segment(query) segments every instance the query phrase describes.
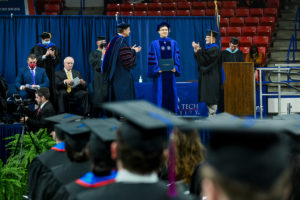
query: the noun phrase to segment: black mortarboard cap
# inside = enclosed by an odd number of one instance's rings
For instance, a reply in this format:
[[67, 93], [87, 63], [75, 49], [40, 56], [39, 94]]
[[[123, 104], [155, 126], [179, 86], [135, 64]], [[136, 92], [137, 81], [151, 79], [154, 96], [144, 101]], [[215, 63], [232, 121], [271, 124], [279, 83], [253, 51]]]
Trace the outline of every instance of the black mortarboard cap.
[[105, 36], [97, 36], [97, 41], [101, 40], [105, 40]]
[[100, 153], [109, 149], [106, 149], [108, 143], [110, 143], [116, 139], [116, 134], [121, 122], [114, 118], [109, 118], [105, 119], [93, 119], [85, 120], [83, 123], [91, 130], [90, 143], [90, 149], [93, 153], [94, 154], [102, 154]]
[[117, 28], [126, 29], [131, 26], [129, 25], [131, 24], [129, 24], [125, 22], [121, 22], [123, 23], [119, 23], [117, 26]]
[[282, 124], [282, 126], [285, 126], [288, 131], [287, 134], [291, 139], [290, 147], [291, 149], [291, 153], [294, 157], [295, 156], [300, 154], [300, 115], [298, 114], [290, 114], [288, 115], [281, 115], [275, 116], [273, 117], [273, 121], [276, 121], [276, 124]]
[[237, 45], [238, 44], [240, 39], [235, 37], [231, 37], [230, 43], [235, 44], [233, 45]]
[[214, 167], [222, 176], [247, 184], [260, 189], [268, 190], [287, 167], [290, 159], [287, 138], [280, 132], [285, 132], [285, 128], [275, 127], [270, 127], [270, 124], [262, 123], [252, 120], [246, 120], [241, 123], [234, 123], [231, 128], [229, 124], [222, 130], [222, 125], [215, 129], [213, 124], [209, 129], [209, 125], [205, 125], [210, 134], [210, 141], [207, 147], [207, 163]]
[[61, 130], [65, 135], [66, 141], [73, 150], [77, 151], [81, 151], [86, 145], [89, 139], [90, 134], [90, 130], [86, 125], [81, 122], [69, 122], [71, 123], [59, 124], [55, 125], [55, 128]]
[[[83, 117], [78, 115], [66, 113], [62, 113], [64, 114], [60, 114], [45, 118], [45, 120], [49, 122], [50, 129], [54, 130], [54, 126], [55, 124], [64, 123], [68, 123], [70, 122], [79, 120], [83, 118]], [[55, 130], [55, 134], [61, 139], [64, 139], [64, 135], [62, 131], [58, 130]]]
[[170, 29], [170, 25], [166, 22], [161, 22], [161, 23], [157, 25], [157, 30], [155, 31], [159, 31], [161, 27], [162, 27], [166, 26], [169, 30]]
[[91, 119], [83, 121], [84, 124], [91, 130], [92, 134], [94, 134], [99, 138], [104, 141], [114, 141], [116, 137], [116, 133], [121, 123], [121, 122], [114, 118], [108, 118], [106, 119]]
[[74, 114], [67, 113], [64, 113], [56, 115], [49, 117], [48, 117], [44, 119], [55, 124], [62, 123], [66, 123], [75, 121], [79, 120], [83, 118], [83, 116], [81, 116]]
[[167, 128], [170, 128], [174, 126], [178, 126], [187, 123], [185, 120], [179, 118], [175, 115], [166, 110], [160, 108], [146, 101], [142, 100], [137, 100], [133, 101], [126, 101], [110, 103], [103, 104], [103, 108], [108, 110], [120, 116], [124, 116], [127, 121], [121, 125], [120, 129], [122, 134], [122, 139], [132, 147], [140, 151], [145, 152], [152, 152], [162, 147], [165, 142], [167, 138]]
[[212, 37], [217, 38], [219, 33], [216, 31], [212, 30], [208, 30], [206, 34], [206, 36], [214, 36]]
[[39, 36], [43, 39], [51, 38], [52, 37], [51, 34], [52, 33], [44, 32]]

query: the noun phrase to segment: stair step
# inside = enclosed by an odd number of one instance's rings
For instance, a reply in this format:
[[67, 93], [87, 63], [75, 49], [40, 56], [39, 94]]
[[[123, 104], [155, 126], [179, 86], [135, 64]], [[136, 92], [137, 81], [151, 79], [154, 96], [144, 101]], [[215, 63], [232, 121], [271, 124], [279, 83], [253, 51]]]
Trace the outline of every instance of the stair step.
[[[287, 30], [278, 28], [277, 31], [276, 39], [288, 39], [288, 41], [291, 37], [293, 33], [294, 35], [294, 29], [292, 28], [291, 30]], [[300, 34], [299, 30], [297, 34], [299, 33], [300, 36]], [[297, 38], [299, 41], [300, 37]]]
[[297, 14], [291, 13], [293, 14], [289, 13], [280, 13], [280, 18], [279, 16], [278, 21], [285, 20], [294, 20], [296, 15]]
[[[285, 20], [286, 21], [278, 21], [278, 28], [294, 28], [294, 19], [293, 21], [289, 21]], [[298, 24], [297, 27], [299, 27]]]

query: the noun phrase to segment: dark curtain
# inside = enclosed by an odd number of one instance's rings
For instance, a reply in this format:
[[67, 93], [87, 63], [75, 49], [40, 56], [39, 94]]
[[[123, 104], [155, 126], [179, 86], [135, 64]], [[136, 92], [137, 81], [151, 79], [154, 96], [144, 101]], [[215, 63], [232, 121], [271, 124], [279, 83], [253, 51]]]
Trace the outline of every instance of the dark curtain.
[[[113, 16], [15, 16], [11, 18], [10, 16], [0, 16], [0, 37], [1, 41], [0, 52], [0, 74], [6, 79], [9, 84], [14, 84], [18, 71], [27, 65], [26, 59], [32, 47], [37, 43], [41, 41], [39, 35], [46, 31], [51, 33], [52, 37], [51, 41], [57, 45], [61, 51], [62, 57], [61, 63], [56, 70], [63, 68], [63, 59], [67, 56], [72, 56], [75, 60], [74, 69], [79, 70], [84, 78], [87, 82], [92, 82], [92, 72], [88, 62], [89, 53], [96, 48], [96, 36], [103, 35], [110, 39], [112, 38], [116, 31], [116, 18]], [[119, 17], [118, 22], [126, 21], [131, 24], [131, 34], [128, 38], [130, 45], [142, 45], [142, 50], [138, 57], [137, 65], [133, 72], [136, 82], [141, 74], [143, 81], [152, 81], [146, 77], [148, 49], [151, 41], [160, 37], [156, 31], [156, 25], [163, 21], [167, 21], [171, 26], [171, 32], [169, 36], [178, 42], [181, 56], [182, 73], [181, 77], [178, 77], [177, 81], [197, 80], [198, 74], [196, 64], [193, 57], [193, 49], [191, 45], [192, 41], [200, 42], [201, 46], [205, 45], [204, 39], [206, 30], [211, 28], [216, 29], [215, 17]]]

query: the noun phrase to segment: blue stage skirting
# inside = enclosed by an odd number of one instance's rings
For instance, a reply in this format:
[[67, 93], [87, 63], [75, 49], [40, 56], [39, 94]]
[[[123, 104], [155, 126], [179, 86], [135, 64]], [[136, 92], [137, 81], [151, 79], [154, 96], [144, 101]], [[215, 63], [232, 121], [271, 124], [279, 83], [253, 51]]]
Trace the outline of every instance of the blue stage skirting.
[[[178, 111], [177, 115], [186, 116], [200, 116], [204, 117], [208, 116], [208, 111], [205, 103], [202, 103], [198, 102], [198, 83], [196, 82], [179, 82], [177, 83], [176, 83], [178, 95]], [[152, 90], [153, 85], [152, 82], [146, 82], [144, 83], [135, 83], [136, 93], [136, 98], [139, 99], [144, 99], [149, 101], [153, 103]]]
[[21, 133], [22, 129], [22, 124], [0, 124], [0, 156], [1, 160], [5, 162], [9, 156], [9, 151], [6, 151], [5, 145], [9, 143], [9, 141], [3, 139], [7, 137], [13, 136], [18, 133]]

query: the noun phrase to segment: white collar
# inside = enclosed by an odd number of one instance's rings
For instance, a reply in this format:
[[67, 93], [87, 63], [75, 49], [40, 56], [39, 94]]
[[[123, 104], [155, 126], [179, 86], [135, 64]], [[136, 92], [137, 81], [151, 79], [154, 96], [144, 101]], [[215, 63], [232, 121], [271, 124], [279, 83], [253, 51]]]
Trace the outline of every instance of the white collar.
[[116, 178], [116, 182], [120, 182], [135, 183], [155, 183], [159, 181], [158, 176], [155, 172], [154, 172], [150, 174], [144, 175], [134, 173], [129, 171], [125, 169], [120, 169], [122, 170], [119, 170]]
[[[64, 69], [64, 70], [67, 75], [68, 71], [65, 67]], [[70, 71], [72, 75], [72, 68]]]
[[40, 107], [41, 110], [48, 101], [44, 102]]

